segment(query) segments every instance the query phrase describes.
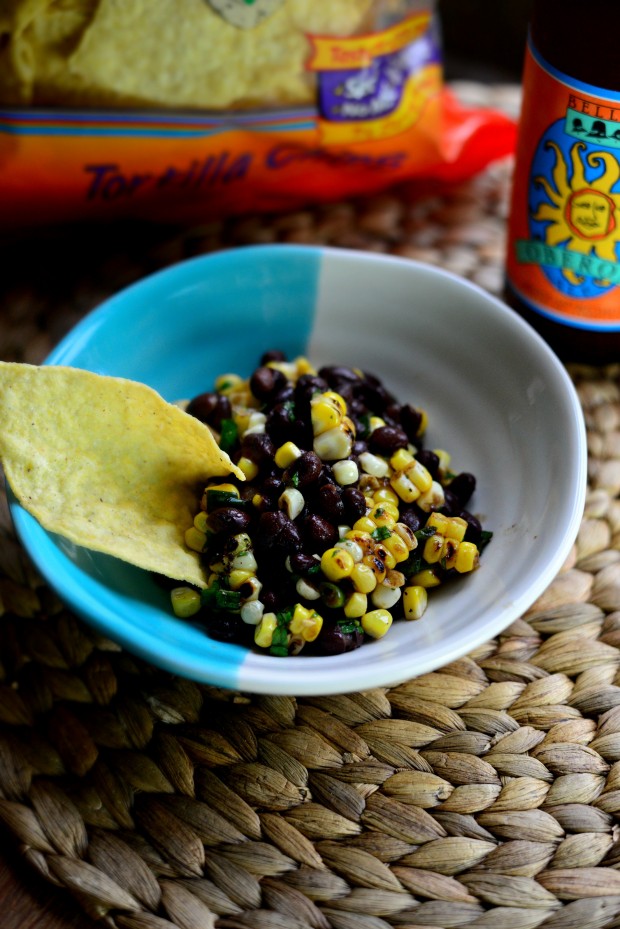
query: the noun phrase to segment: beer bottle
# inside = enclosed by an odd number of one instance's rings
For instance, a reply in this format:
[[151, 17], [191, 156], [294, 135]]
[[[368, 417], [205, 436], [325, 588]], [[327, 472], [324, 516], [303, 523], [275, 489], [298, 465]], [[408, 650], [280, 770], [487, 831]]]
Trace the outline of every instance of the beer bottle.
[[616, 0], [591, 0], [585, 6], [581, 0], [534, 0], [523, 74], [523, 94], [508, 233], [505, 300], [522, 314], [543, 336], [563, 360], [598, 364], [620, 361], [620, 39], [620, 2]]

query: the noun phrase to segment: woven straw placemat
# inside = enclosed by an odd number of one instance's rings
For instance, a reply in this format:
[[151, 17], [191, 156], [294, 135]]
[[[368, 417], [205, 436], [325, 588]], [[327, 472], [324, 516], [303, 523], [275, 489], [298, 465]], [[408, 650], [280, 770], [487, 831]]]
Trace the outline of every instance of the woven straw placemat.
[[[119, 929], [420, 929], [427, 927], [486, 929], [590, 929], [620, 926], [620, 671], [620, 367], [572, 369], [587, 422], [590, 458], [587, 506], [578, 538], [561, 573], [529, 611], [495, 639], [458, 661], [396, 687], [343, 696], [297, 699], [232, 693], [176, 678], [132, 657], [69, 614], [39, 578], [13, 535], [4, 497], [0, 510], [0, 817], [15, 838], [14, 850], [48, 880], [77, 899], [85, 913]], [[498, 294], [501, 286], [507, 192], [511, 167], [508, 161], [455, 188], [392, 194], [279, 217], [234, 220], [187, 233], [107, 230], [70, 243], [55, 235], [28, 250], [15, 246], [0, 300], [0, 358], [38, 362], [76, 319], [117, 287], [185, 255], [256, 241], [318, 242], [410, 256], [448, 267]]]

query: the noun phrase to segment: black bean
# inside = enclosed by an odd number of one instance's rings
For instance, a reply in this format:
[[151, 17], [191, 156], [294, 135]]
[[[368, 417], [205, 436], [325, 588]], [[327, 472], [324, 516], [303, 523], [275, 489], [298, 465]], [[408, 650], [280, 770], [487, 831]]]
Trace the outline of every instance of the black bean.
[[290, 466], [285, 472], [284, 479], [287, 483], [291, 483], [298, 488], [301, 492], [317, 481], [322, 470], [322, 462], [318, 455], [312, 451], [304, 451]]
[[468, 502], [476, 488], [476, 479], [474, 475], [468, 472], [461, 472], [454, 477], [450, 483], [449, 487], [452, 492], [459, 500], [463, 506]]
[[303, 531], [305, 546], [312, 551], [323, 551], [333, 545], [338, 541], [338, 532], [337, 527], [324, 518], [317, 514], [309, 514], [303, 520]]
[[242, 621], [238, 615], [226, 612], [213, 612], [209, 617], [205, 625], [210, 636], [218, 641], [229, 642], [246, 645], [250, 644], [252, 631], [252, 627]]
[[324, 379], [316, 375], [308, 374], [304, 374], [299, 377], [295, 386], [294, 393], [295, 402], [301, 405], [308, 405], [314, 394], [326, 392], [329, 386]]
[[429, 471], [434, 480], [436, 478], [438, 473], [440, 460], [437, 454], [430, 450], [425, 449], [421, 449], [416, 452], [415, 458]]
[[330, 624], [326, 624], [322, 627], [319, 644], [322, 653], [328, 655], [336, 655], [345, 653], [354, 650], [362, 645], [364, 640], [364, 634], [361, 628], [357, 624], [353, 630], [345, 632], [339, 623]]
[[270, 397], [274, 395], [286, 385], [287, 379], [283, 372], [275, 368], [267, 366], [261, 366], [254, 371], [250, 378], [249, 384], [252, 394], [259, 400], [266, 403]]
[[290, 554], [298, 550], [301, 546], [301, 538], [299, 530], [293, 521], [281, 510], [263, 512], [258, 519], [256, 538], [256, 547], [265, 552], [271, 551], [275, 553]]
[[400, 422], [410, 441], [415, 444], [417, 439], [422, 420], [422, 413], [409, 404], [406, 404], [401, 407]]
[[467, 510], [462, 510], [457, 514], [468, 523], [465, 535], [465, 539], [477, 545], [480, 544], [482, 537], [482, 525], [479, 519]]
[[380, 455], [388, 457], [401, 448], [406, 448], [409, 443], [408, 437], [404, 430], [395, 426], [386, 425], [377, 427], [371, 434], [368, 441], [368, 449], [374, 454]]
[[243, 510], [230, 506], [226, 506], [217, 508], [210, 513], [208, 519], [208, 528], [217, 534], [231, 535], [246, 531], [250, 524], [251, 518], [249, 514]]
[[447, 515], [452, 516], [456, 516], [462, 507], [461, 503], [456, 495], [448, 488], [444, 488], [444, 503], [440, 509]]
[[276, 447], [273, 441], [267, 433], [249, 433], [244, 436], [241, 442], [241, 454], [249, 459], [260, 467], [272, 463], [276, 451]]
[[232, 409], [230, 401], [227, 397], [216, 392], [207, 392], [197, 396], [191, 400], [186, 409], [187, 413], [218, 430], [221, 429], [222, 420], [232, 418]]
[[286, 356], [284, 352], [280, 350], [271, 350], [264, 353], [261, 357], [259, 362], [261, 366], [267, 365], [270, 362], [282, 362], [286, 361]]
[[358, 438], [354, 442], [352, 448], [352, 456], [356, 458], [368, 450], [368, 443]]
[[342, 383], [346, 384], [347, 382], [351, 383], [360, 381], [359, 374], [349, 367], [341, 366], [325, 366], [320, 368], [318, 373], [320, 377], [324, 379], [332, 389], [338, 390], [338, 386]]
[[425, 522], [424, 514], [416, 506], [406, 506], [400, 508], [399, 515], [399, 521], [402, 522], [415, 532], [422, 528]]
[[336, 484], [326, 483], [319, 490], [316, 499], [316, 504], [320, 514], [332, 523], [336, 524], [343, 521], [345, 510], [344, 503], [342, 499], [342, 491]]
[[298, 575], [307, 576], [313, 568], [315, 568], [320, 564], [320, 560], [316, 555], [301, 552], [297, 552], [290, 556], [290, 566], [293, 573]]
[[342, 497], [344, 508], [344, 519], [351, 525], [366, 514], [366, 502], [365, 497], [362, 491], [355, 487], [346, 487], [343, 492]]

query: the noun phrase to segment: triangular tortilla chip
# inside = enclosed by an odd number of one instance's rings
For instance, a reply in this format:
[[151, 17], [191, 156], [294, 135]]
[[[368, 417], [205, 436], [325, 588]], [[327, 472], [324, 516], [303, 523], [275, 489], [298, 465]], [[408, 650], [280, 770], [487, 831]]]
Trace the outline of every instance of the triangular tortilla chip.
[[17, 499], [45, 528], [85, 548], [109, 554], [147, 570], [202, 587], [207, 583], [198, 554], [184, 546], [184, 532], [192, 523], [207, 478], [232, 473], [244, 477], [217, 444], [208, 427], [165, 400], [150, 387], [127, 379], [104, 376], [76, 368], [0, 362], [0, 458], [8, 481]]

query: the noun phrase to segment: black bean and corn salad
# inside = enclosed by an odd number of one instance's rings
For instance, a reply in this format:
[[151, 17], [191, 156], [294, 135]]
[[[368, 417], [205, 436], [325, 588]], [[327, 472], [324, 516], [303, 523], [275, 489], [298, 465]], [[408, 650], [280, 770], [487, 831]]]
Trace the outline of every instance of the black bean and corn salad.
[[214, 479], [204, 490], [201, 507], [185, 537], [187, 546], [201, 553], [208, 575], [208, 587], [201, 591], [177, 586], [171, 593], [173, 611], [181, 618], [196, 617], [213, 638], [250, 645], [276, 656], [343, 653], [386, 634], [395, 620], [418, 620], [425, 612], [430, 591], [452, 578], [472, 572], [478, 567], [479, 553], [492, 536], [466, 508], [477, 482], [471, 473], [453, 473], [446, 450], [424, 448], [427, 414], [414, 406], [399, 403], [376, 376], [349, 367], [332, 366], [315, 369], [304, 356], [291, 361], [276, 351], [265, 354], [249, 380], [229, 373], [218, 378], [212, 391], [193, 398], [186, 410], [210, 426], [219, 443], [245, 475], [246, 481]]

